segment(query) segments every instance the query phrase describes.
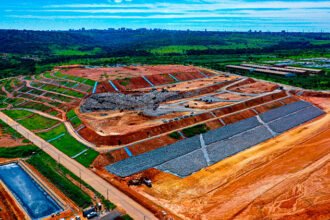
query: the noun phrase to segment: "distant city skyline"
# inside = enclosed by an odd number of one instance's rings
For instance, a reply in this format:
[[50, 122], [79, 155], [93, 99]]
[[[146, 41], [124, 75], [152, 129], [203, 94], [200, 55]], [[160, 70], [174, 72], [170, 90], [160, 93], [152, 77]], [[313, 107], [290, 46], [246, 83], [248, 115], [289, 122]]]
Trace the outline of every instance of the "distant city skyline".
[[265, 0], [261, 1], [253, 0], [180, 0], [155, 1], [147, 0], [73, 0], [69, 1], [59, 0], [55, 1], [51, 0], [34, 0], [30, 1], [14, 0], [3, 2], [0, 6], [0, 29], [58, 30], [78, 29], [82, 28], [91, 29], [122, 28], [123, 27], [135, 29], [140, 28], [156, 28], [178, 30], [184, 30], [188, 29], [192, 30], [229, 31], [246, 31], [250, 30], [275, 31], [281, 31], [330, 32], [330, 1], [317, 0], [317, 1], [296, 0], [292, 1], [279, 1]]

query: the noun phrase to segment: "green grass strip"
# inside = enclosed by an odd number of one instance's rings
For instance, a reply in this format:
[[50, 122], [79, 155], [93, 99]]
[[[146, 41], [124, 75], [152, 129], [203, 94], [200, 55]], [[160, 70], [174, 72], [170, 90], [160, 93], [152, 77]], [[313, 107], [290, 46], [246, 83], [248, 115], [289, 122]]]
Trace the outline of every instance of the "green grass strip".
[[59, 164], [52, 158], [44, 152], [40, 152], [26, 161], [33, 166], [44, 176], [73, 201], [81, 208], [86, 208], [92, 204], [91, 198], [76, 185], [71, 182], [65, 175], [68, 175], [81, 182], [81, 180], [63, 166]]

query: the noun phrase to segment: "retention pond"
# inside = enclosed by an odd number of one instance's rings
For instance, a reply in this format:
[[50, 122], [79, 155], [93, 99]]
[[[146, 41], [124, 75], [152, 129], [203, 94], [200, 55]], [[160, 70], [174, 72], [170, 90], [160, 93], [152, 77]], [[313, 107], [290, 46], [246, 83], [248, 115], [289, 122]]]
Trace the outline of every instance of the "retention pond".
[[36, 182], [19, 164], [15, 163], [3, 165], [0, 166], [0, 178], [17, 200], [24, 209], [31, 219], [41, 219], [63, 210], [57, 202]]

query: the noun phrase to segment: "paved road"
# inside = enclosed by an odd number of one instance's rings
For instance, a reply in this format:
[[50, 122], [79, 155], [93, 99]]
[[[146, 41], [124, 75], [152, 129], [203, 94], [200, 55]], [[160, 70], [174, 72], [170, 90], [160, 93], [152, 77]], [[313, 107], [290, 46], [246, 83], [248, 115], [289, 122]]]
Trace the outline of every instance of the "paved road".
[[79, 177], [91, 186], [105, 197], [119, 206], [126, 210], [127, 213], [135, 219], [141, 219], [146, 220], [157, 219], [152, 213], [120, 191], [107, 182], [97, 175], [90, 170], [86, 168], [76, 161], [67, 156], [50, 144], [19, 124], [15, 121], [6, 115], [2, 112], [0, 112], [0, 118], [10, 126], [48, 154], [73, 173]]

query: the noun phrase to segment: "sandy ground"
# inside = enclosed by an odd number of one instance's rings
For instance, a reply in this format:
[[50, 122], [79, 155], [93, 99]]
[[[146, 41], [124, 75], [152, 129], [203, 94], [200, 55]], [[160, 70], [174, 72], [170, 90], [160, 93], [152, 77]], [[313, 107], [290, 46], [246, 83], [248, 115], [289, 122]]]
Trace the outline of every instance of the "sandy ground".
[[232, 91], [243, 93], [254, 94], [260, 94], [262, 93], [274, 91], [278, 86], [276, 84], [263, 82], [257, 81], [258, 82], [250, 83], [243, 85], [235, 86], [230, 89]]
[[239, 101], [244, 100], [252, 97], [250, 96], [248, 96], [244, 95], [246, 96], [230, 93], [221, 93], [223, 94], [218, 94], [213, 96], [221, 99], [236, 101]]
[[229, 81], [237, 79], [239, 77], [233, 76], [226, 77], [224, 76], [215, 76], [207, 78], [203, 78], [196, 80], [183, 82], [176, 84], [163, 87], [170, 91], [184, 91], [193, 90], [205, 87], [222, 82], [227, 81]]
[[[305, 124], [277, 137], [224, 160], [216, 164], [183, 179], [164, 173], [160, 172], [153, 177], [153, 188], [135, 188], [135, 190], [154, 202], [172, 211], [182, 218], [187, 219], [318, 219], [330, 219], [330, 113], [310, 123]], [[323, 98], [324, 103], [330, 101]]]
[[[102, 136], [112, 135], [125, 134], [140, 130], [146, 128], [156, 126], [164, 123], [161, 119], [170, 119], [190, 113], [186, 113], [182, 112], [167, 114], [163, 116], [157, 117], [151, 117], [145, 116], [133, 111], [127, 111], [123, 112], [115, 111], [109, 111], [107, 112], [103, 112], [79, 114], [80, 119], [82, 119], [86, 126], [90, 127], [92, 129]], [[104, 116], [100, 116], [103, 114]]]
[[232, 102], [218, 102], [208, 103], [201, 101], [190, 101], [186, 103], [185, 104], [185, 105], [189, 105], [189, 108], [198, 109], [209, 109], [216, 108], [228, 105], [233, 104]]
[[[191, 66], [173, 65], [159, 65], [155, 66], [137, 66], [117, 67], [85, 69], [86, 68], [76, 68], [64, 70], [61, 71], [65, 74], [87, 78], [97, 81], [110, 80], [134, 77], [144, 75], [151, 75], [165, 73], [177, 73], [182, 72], [186, 73], [193, 72], [199, 72], [199, 68]], [[102, 75], [107, 75], [107, 77], [102, 77]]]

